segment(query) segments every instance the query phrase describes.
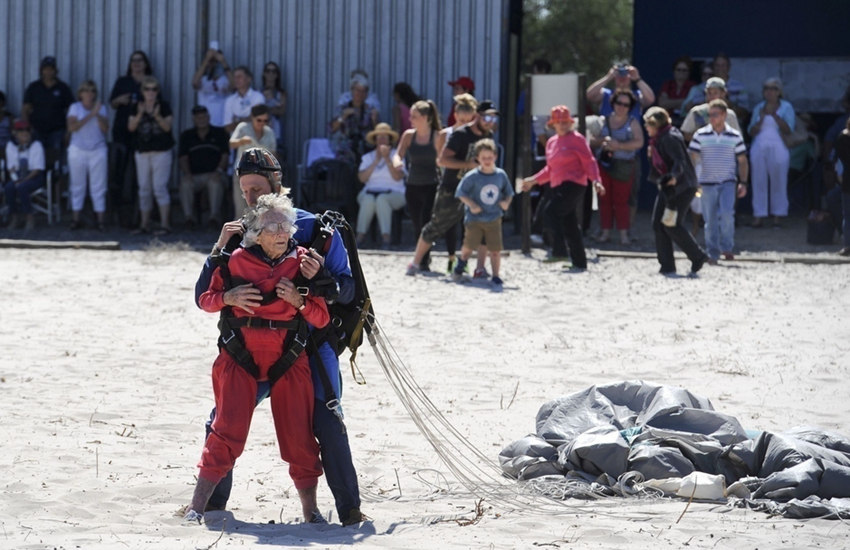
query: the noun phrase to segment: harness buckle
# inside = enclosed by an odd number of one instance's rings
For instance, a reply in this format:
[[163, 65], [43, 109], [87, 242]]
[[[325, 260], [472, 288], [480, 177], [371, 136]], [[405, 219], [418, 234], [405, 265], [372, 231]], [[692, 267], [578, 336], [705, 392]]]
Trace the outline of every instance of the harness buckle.
[[274, 325], [274, 320], [269, 319], [267, 320], [268, 326], [268, 328], [271, 330], [277, 330], [279, 329], [275, 326]]
[[307, 337], [308, 339], [308, 335], [303, 335], [299, 332], [296, 332], [294, 338], [295, 342], [296, 342], [301, 346], [305, 348], [308, 342]]
[[299, 286], [295, 288], [302, 297], [306, 297], [308, 295], [309, 291], [309, 287], [303, 286]]
[[328, 410], [335, 411], [340, 407], [340, 400], [336, 398], [329, 401], [325, 404]]
[[222, 343], [226, 346], [232, 339], [236, 337], [235, 331], [231, 330], [230, 335], [227, 337], [221, 336]]

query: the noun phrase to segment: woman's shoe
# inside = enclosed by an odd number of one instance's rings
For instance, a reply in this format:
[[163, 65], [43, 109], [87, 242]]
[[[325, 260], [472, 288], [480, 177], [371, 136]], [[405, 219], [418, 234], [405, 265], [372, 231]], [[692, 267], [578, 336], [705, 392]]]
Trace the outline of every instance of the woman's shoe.
[[763, 227], [763, 220], [760, 218], [753, 218], [753, 219], [750, 225], [753, 228], [759, 228]]

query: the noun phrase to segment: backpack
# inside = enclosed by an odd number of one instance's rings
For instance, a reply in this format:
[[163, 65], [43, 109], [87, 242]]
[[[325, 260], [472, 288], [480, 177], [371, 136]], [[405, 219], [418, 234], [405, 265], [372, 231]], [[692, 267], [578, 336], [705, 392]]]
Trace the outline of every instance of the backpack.
[[316, 217], [318, 223], [314, 224], [311, 248], [323, 252], [327, 243], [332, 237], [334, 232], [338, 232], [346, 249], [355, 289], [354, 299], [346, 305], [336, 302], [328, 305], [330, 315], [336, 338], [335, 351], [339, 357], [347, 348], [351, 353], [350, 361], [354, 375], [356, 353], [363, 341], [363, 332], [372, 333], [372, 324], [370, 318], [374, 315], [368, 290], [359, 259], [355, 232], [343, 215], [338, 212], [328, 210]]

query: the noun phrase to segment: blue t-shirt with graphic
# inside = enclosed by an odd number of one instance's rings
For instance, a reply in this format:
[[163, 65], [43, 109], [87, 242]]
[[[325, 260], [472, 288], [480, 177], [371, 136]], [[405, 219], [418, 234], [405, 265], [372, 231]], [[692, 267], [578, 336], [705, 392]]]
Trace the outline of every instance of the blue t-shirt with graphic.
[[505, 171], [497, 167], [493, 173], [486, 174], [481, 172], [479, 167], [465, 174], [455, 191], [455, 198], [466, 197], [470, 199], [483, 209], [479, 214], [472, 214], [467, 206], [465, 209], [464, 223], [475, 221], [487, 222], [502, 218], [503, 212], [498, 202], [514, 195], [514, 190]]

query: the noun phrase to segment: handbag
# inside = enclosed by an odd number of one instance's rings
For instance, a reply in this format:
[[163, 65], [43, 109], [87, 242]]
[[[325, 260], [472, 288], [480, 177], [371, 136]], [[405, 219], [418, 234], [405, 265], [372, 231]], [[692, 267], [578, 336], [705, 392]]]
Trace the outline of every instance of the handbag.
[[[600, 148], [597, 157], [597, 162], [600, 167], [605, 170], [612, 179], [619, 181], [631, 181], [634, 168], [634, 159], [615, 159], [613, 151]], [[607, 115], [605, 118], [605, 126], [608, 130], [608, 134], [610, 137], [611, 131]]]

